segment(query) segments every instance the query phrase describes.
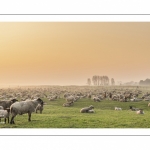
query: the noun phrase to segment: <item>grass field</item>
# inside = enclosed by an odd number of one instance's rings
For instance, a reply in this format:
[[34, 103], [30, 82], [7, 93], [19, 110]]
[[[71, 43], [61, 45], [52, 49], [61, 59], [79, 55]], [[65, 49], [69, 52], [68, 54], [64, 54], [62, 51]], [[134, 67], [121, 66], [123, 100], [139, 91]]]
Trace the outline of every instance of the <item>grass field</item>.
[[[43, 99], [47, 104], [48, 105], [44, 105], [44, 109], [42, 114], [40, 114], [32, 113], [31, 122], [28, 122], [28, 116], [27, 114], [21, 115], [17, 115], [17, 117], [15, 117], [15, 124], [0, 124], [0, 128], [150, 128], [150, 109], [147, 105], [149, 101], [129, 102], [122, 102], [107, 100], [107, 99], [100, 102], [94, 102], [93, 100], [85, 98], [84, 99], [80, 99], [76, 102], [74, 102], [74, 105], [70, 107], [63, 107], [62, 104], [67, 101], [61, 98], [59, 99], [54, 100], [56, 101], [48, 101], [47, 99]], [[80, 109], [83, 107], [90, 106], [88, 105], [93, 105], [94, 107], [95, 113], [80, 113]], [[141, 114], [139, 115], [134, 111], [129, 110], [129, 109], [130, 104], [131, 105], [135, 107], [144, 109], [145, 114]], [[115, 106], [120, 107], [124, 110], [121, 111], [115, 111], [114, 108]]]

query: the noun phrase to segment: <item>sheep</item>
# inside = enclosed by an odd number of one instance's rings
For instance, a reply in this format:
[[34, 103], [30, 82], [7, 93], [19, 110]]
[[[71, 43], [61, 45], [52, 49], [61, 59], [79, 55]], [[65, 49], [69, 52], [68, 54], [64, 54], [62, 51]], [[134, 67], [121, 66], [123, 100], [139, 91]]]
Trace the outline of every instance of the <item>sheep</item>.
[[88, 113], [92, 113], [96, 112], [92, 109], [88, 111]]
[[42, 114], [43, 108], [43, 104], [38, 104], [35, 110], [36, 114], [37, 113], [39, 109], [40, 113], [41, 114]]
[[76, 101], [75, 97], [71, 95], [67, 97], [66, 98], [67, 103], [68, 102], [72, 102]]
[[95, 96], [92, 98], [94, 102], [100, 102], [100, 98], [99, 98]]
[[122, 110], [122, 108], [116, 107], [115, 106], [115, 110]]
[[5, 118], [4, 119], [6, 125], [6, 117], [8, 119], [8, 123], [9, 123], [10, 109], [11, 108], [7, 108], [4, 110], [0, 110], [0, 121], [1, 123], [1, 118]]
[[138, 114], [144, 114], [144, 113], [143, 109], [139, 109], [139, 110], [135, 112]]
[[136, 100], [134, 96], [132, 99], [130, 99], [131, 102], [135, 102]]
[[150, 103], [148, 103], [148, 107], [150, 107]]
[[91, 106], [83, 108], [79, 111], [82, 113], [90, 113], [93, 108], [94, 110], [94, 106], [93, 105], [89, 105]]
[[4, 110], [3, 106], [0, 106], [0, 110]]
[[17, 102], [14, 103], [10, 106], [11, 118], [10, 124], [15, 124], [14, 120], [15, 116], [19, 114], [20, 115], [27, 113], [28, 113], [28, 121], [31, 121], [31, 116], [32, 112], [35, 112], [35, 110], [38, 105], [39, 104], [43, 105], [43, 100], [42, 100], [39, 98], [34, 100], [29, 100]]
[[14, 99], [10, 100], [1, 100], [0, 102], [0, 106], [3, 106], [4, 109], [9, 108], [10, 108], [10, 106], [14, 103], [18, 101], [17, 99]]
[[68, 107], [72, 106], [74, 102], [72, 101], [73, 102], [68, 102], [63, 104], [64, 107]]
[[134, 108], [136, 107], [129, 106], [130, 108], [130, 110], [134, 111], [138, 111], [140, 109], [138, 108]]

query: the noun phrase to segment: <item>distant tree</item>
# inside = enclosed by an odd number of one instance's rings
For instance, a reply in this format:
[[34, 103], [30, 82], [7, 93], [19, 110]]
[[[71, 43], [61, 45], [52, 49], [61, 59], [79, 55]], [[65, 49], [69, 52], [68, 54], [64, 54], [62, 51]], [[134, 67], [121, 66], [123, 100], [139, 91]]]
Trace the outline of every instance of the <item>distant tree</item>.
[[99, 76], [95, 75], [92, 77], [93, 85], [97, 86], [95, 85], [98, 85], [98, 77]]
[[91, 83], [91, 79], [89, 77], [87, 80], [87, 83], [90, 87]]
[[111, 78], [111, 85], [115, 85], [115, 81], [114, 78]]
[[150, 79], [148, 79], [144, 80], [146, 81], [140, 80], [139, 85], [150, 85]]

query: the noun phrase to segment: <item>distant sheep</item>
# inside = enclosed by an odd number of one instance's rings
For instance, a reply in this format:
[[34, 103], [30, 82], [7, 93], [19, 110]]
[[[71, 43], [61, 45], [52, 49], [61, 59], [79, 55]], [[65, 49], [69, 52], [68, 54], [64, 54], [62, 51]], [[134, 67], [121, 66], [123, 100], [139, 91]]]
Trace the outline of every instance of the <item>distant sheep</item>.
[[150, 103], [148, 103], [148, 107], [150, 107]]
[[41, 115], [42, 114], [43, 108], [43, 104], [38, 104], [35, 110], [35, 111], [37, 114], [39, 110]]
[[99, 98], [95, 96], [92, 98], [94, 101], [95, 102], [100, 102], [100, 98]]
[[122, 110], [122, 108], [116, 107], [115, 106], [115, 110]]
[[9, 123], [10, 109], [11, 108], [8, 108], [4, 110], [0, 110], [0, 121], [1, 123], [1, 118], [5, 118], [4, 119], [6, 125], [6, 117], [8, 119], [8, 123]]
[[139, 110], [135, 112], [138, 114], [144, 114], [144, 113], [143, 109], [139, 109]]
[[93, 111], [90, 111], [94, 109], [94, 106], [92, 104], [91, 106], [83, 108], [79, 111], [82, 113], [91, 113]]
[[67, 97], [66, 98], [67, 103], [68, 102], [72, 102], [76, 101], [75, 97], [71, 95]]
[[0, 110], [4, 110], [3, 106], [0, 106]]
[[138, 111], [139, 109], [140, 108], [136, 108], [132, 106], [128, 106], [130, 107], [130, 110], [134, 111]]
[[20, 115], [27, 113], [28, 113], [28, 121], [31, 121], [31, 116], [32, 112], [35, 112], [35, 110], [38, 105], [39, 104], [43, 105], [43, 100], [42, 100], [39, 98], [34, 100], [29, 100], [17, 102], [13, 103], [10, 108], [11, 115], [11, 119], [10, 124], [14, 124], [15, 123], [14, 120], [15, 116], [19, 114]]
[[73, 102], [66, 102], [68, 103], [64, 103], [63, 106], [65, 107], [69, 107], [73, 105], [75, 103]]
[[14, 103], [18, 101], [17, 99], [14, 99], [10, 100], [1, 100], [0, 102], [0, 106], [3, 106], [4, 109], [9, 108], [10, 108], [10, 106]]

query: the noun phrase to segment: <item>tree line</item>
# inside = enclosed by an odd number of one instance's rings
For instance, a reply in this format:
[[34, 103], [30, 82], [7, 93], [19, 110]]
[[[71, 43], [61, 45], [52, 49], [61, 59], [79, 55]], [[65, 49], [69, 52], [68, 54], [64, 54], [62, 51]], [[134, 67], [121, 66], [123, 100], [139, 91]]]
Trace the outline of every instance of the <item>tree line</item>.
[[145, 79], [147, 80], [142, 81], [144, 80], [140, 80], [139, 85], [150, 85], [150, 79]]
[[91, 79], [89, 78], [87, 79], [87, 83], [89, 86], [92, 85], [92, 82], [94, 86], [105, 86], [109, 85], [109, 81], [111, 85], [115, 85], [115, 81], [114, 78], [109, 79], [109, 77], [108, 76], [104, 76], [94, 75]]

